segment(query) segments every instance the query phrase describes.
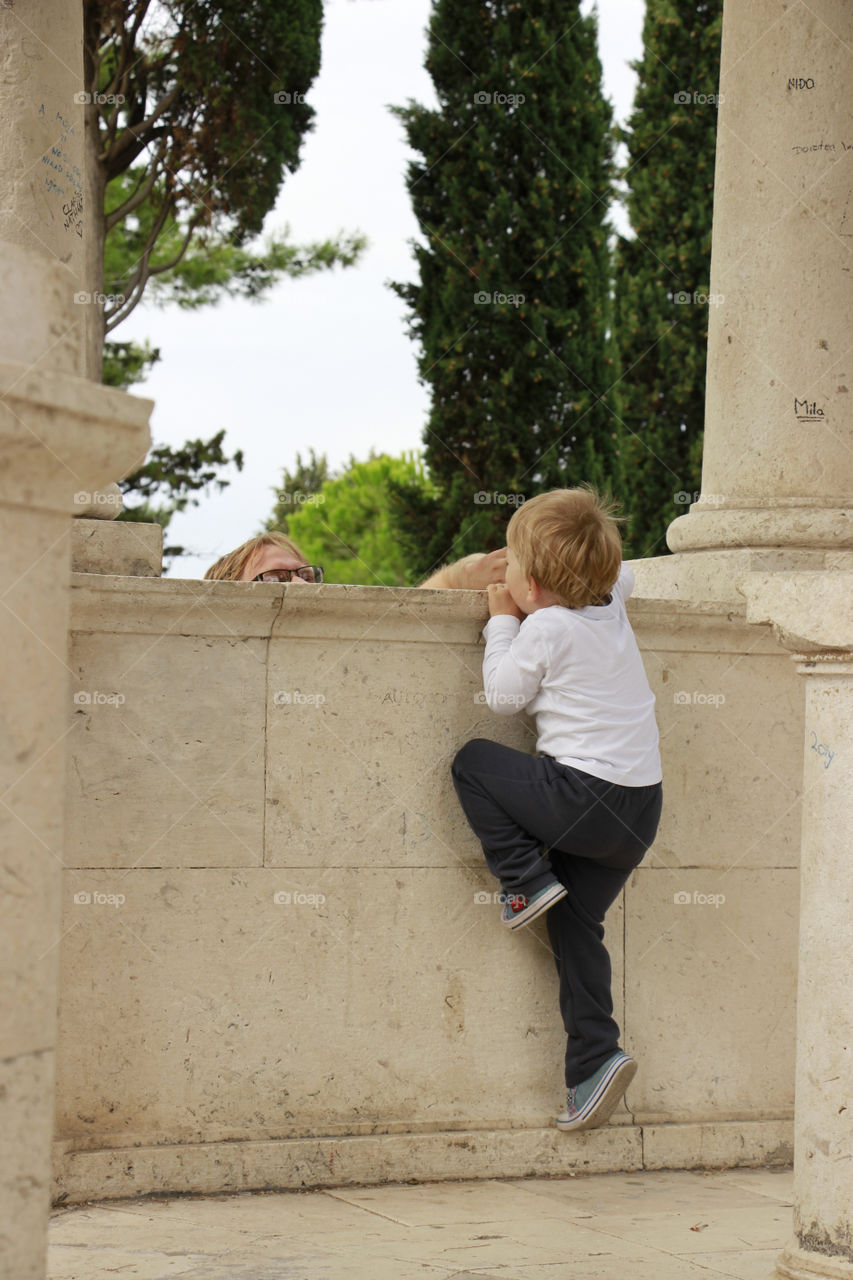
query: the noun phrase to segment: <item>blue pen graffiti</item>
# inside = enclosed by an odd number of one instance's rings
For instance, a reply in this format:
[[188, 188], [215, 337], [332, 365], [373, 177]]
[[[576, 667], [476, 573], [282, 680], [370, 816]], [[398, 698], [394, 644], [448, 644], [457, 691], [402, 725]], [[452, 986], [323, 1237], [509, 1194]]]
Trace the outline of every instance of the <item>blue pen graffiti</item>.
[[831, 750], [827, 744], [819, 743], [815, 731], [811, 730], [810, 735], [812, 740], [810, 745], [811, 749], [817, 752], [820, 756], [824, 758], [824, 768], [827, 769], [834, 758], [835, 753]]

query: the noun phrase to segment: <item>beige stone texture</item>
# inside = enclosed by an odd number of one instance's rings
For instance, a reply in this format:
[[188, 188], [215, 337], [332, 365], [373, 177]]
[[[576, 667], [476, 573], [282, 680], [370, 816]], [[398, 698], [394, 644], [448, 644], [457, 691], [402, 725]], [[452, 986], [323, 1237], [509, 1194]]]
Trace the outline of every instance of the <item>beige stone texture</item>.
[[798, 874], [796, 869], [686, 868], [675, 870], [642, 866], [634, 872], [626, 897], [626, 1041], [642, 1066], [631, 1088], [631, 1108], [638, 1123], [726, 1119], [776, 1119], [791, 1116], [793, 1101]]
[[93, 635], [73, 637], [71, 649], [72, 693], [69, 708], [66, 865], [99, 867], [170, 866], [242, 867], [261, 864], [263, 855], [264, 737], [264, 643], [257, 638], [219, 638], [215, 644], [201, 637], [166, 634], [113, 637]]
[[721, 61], [711, 272], [702, 501], [670, 526], [667, 542], [674, 551], [724, 547], [850, 548], [853, 544], [851, 417], [853, 297], [844, 263], [849, 229], [849, 52], [853, 30], [846, 0], [818, 0], [814, 5], [781, 7], [770, 0], [730, 3], [726, 6]]
[[94, 492], [83, 492], [75, 494], [74, 518], [108, 522], [116, 520], [123, 510], [123, 497], [119, 486], [115, 481]]
[[767, 1280], [790, 1214], [791, 1169], [714, 1171], [636, 1172], [456, 1182], [426, 1185], [396, 1185], [317, 1192], [120, 1200], [107, 1205], [70, 1206], [56, 1211], [50, 1228], [49, 1280], [80, 1280], [82, 1261], [88, 1280], [108, 1280], [122, 1272], [155, 1280], [178, 1273], [189, 1280], [259, 1280], [275, 1276], [322, 1277], [326, 1280], [472, 1280], [491, 1276], [509, 1280], [617, 1280], [699, 1280], [710, 1275], [747, 1280]]
[[[834, 661], [830, 655], [809, 655], [800, 667], [806, 677], [803, 849], [797, 1042], [794, 1242], [783, 1259], [780, 1275], [853, 1275], [853, 1016], [850, 997], [853, 978], [853, 796], [850, 783], [850, 760], [853, 755], [853, 629], [846, 630], [850, 647], [846, 660]], [[820, 619], [804, 613], [791, 622], [796, 632], [823, 630]], [[780, 612], [789, 618], [790, 601], [785, 599]], [[837, 1270], [824, 1268], [828, 1256]]]
[[[291, 1185], [532, 1170], [537, 1160], [576, 1159], [552, 1125], [562, 1101], [563, 1037], [544, 923], [517, 935], [501, 929], [493, 882], [452, 790], [448, 767], [456, 748], [476, 733], [531, 750], [534, 736], [522, 717], [494, 717], [480, 698], [485, 599], [477, 593], [169, 581], [76, 574], [71, 625], [75, 689], [92, 696], [71, 711], [67, 864], [64, 903], [56, 1184], [72, 1198], [172, 1189]], [[645, 1124], [658, 1162], [756, 1162], [790, 1150], [798, 795], [803, 721], [796, 670], [769, 630], [746, 625], [743, 610], [638, 598], [630, 611], [658, 703], [667, 797], [660, 841], [608, 915], [605, 932], [613, 963], [614, 1013], [642, 1070], [606, 1129], [589, 1137], [601, 1168], [642, 1166]], [[728, 892], [726, 908], [674, 905], [673, 894]], [[763, 1066], [747, 1027], [771, 1037], [772, 1066]], [[708, 1024], [721, 1044], [701, 1054]], [[708, 973], [718, 988], [708, 1007]], [[90, 1066], [93, 1033], [100, 1066]], [[712, 798], [730, 795], [725, 814]], [[756, 984], [773, 999], [755, 1001]]]
[[813, 572], [753, 575], [743, 579], [740, 589], [747, 599], [749, 622], [772, 623], [774, 632], [789, 650], [812, 652], [820, 649], [848, 651], [853, 639], [853, 573], [840, 571], [832, 574]]
[[162, 572], [162, 554], [163, 532], [160, 524], [101, 520], [82, 517], [74, 520], [71, 526], [71, 567], [73, 572], [136, 577], [159, 577]]
[[[89, 1146], [89, 1134], [109, 1143], [214, 1141], [439, 1129], [547, 1126], [560, 1099], [564, 1040], [555, 1011], [556, 976], [542, 927], [519, 938], [500, 926], [498, 905], [476, 902], [487, 876], [427, 869], [260, 869], [251, 870], [81, 871], [66, 876], [64, 966], [89, 977], [60, 1003], [59, 1129]], [[93, 1035], [100, 1048], [96, 1078], [87, 1068]], [[406, 975], [393, 956], [406, 953]]]
[[748, 575], [758, 578], [789, 571], [814, 572], [853, 569], [853, 551], [841, 547], [830, 549], [772, 548], [740, 548], [731, 547], [705, 551], [685, 551], [678, 554], [633, 561], [636, 580], [634, 599], [682, 601], [685, 605], [700, 608], [728, 604], [739, 614], [743, 607], [742, 587]]
[[746, 625], [743, 609], [640, 598], [629, 602], [629, 613], [656, 701], [664, 781], [664, 806], [658, 837], [644, 864], [657, 867], [758, 868], [795, 867], [798, 863], [802, 758], [802, 687], [788, 655], [768, 630]]
[[5, 1280], [25, 1280], [43, 1276], [47, 1241], [47, 1226], [50, 1202], [50, 1171], [49, 1154], [53, 1115], [49, 1103], [53, 1088], [54, 1054], [52, 1050], [25, 1052], [0, 1059], [0, 1102], [5, 1117], [0, 1129], [0, 1272]]
[[68, 695], [69, 516], [77, 497], [111, 482], [145, 452], [150, 404], [87, 383], [85, 347], [95, 305], [83, 277], [83, 112], [75, 97], [82, 85], [82, 7], [49, 1], [35, 6], [0, 5], [2, 143], [4, 194], [0, 216], [0, 527], [4, 551], [0, 573], [0, 641], [4, 658], [0, 760], [0, 907], [4, 923], [0, 945], [0, 1227], [3, 1280], [40, 1280], [44, 1275], [53, 1113], [65, 757]]

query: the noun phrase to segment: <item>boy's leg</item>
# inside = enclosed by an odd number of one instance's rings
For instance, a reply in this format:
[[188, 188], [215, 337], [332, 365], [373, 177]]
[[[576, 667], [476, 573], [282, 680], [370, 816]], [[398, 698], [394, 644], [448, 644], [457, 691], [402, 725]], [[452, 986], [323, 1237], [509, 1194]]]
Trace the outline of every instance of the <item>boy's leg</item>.
[[473, 739], [458, 752], [451, 769], [455, 789], [471, 826], [481, 842], [487, 864], [506, 892], [530, 896], [558, 879], [543, 851], [543, 845], [549, 847], [565, 835], [567, 823], [565, 806], [549, 781], [551, 763], [547, 757], [536, 757], [489, 740]]
[[604, 940], [604, 914], [618, 896], [632, 871], [602, 867], [588, 859], [565, 855], [554, 860], [557, 876], [568, 890], [567, 896], [552, 906], [545, 919], [558, 973], [560, 1009], [567, 1037], [565, 1076], [567, 1088], [580, 1083], [595, 1073], [619, 1048], [619, 1027], [614, 1019], [611, 991], [611, 962]]
[[[560, 981], [560, 1007], [567, 1035], [566, 1082], [568, 1088], [587, 1080], [619, 1050], [619, 1028], [613, 1017], [610, 958], [604, 943], [604, 916], [654, 839], [661, 811], [662, 793], [660, 786], [629, 788], [610, 785], [559, 765], [567, 773], [569, 785], [580, 784], [596, 798], [562, 842], [562, 849], [551, 849], [551, 859], [555, 873], [569, 894], [551, 908], [546, 921]], [[605, 866], [594, 857], [597, 851], [606, 862]]]

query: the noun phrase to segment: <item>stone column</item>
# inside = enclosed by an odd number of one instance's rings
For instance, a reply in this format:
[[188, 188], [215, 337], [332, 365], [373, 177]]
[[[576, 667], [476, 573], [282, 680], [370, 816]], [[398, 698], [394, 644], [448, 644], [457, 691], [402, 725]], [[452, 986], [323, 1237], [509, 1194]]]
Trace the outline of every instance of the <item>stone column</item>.
[[853, 1279], [853, 950], [853, 789], [850, 784], [853, 755], [853, 573], [752, 575], [743, 583], [751, 622], [772, 622], [779, 638], [791, 650], [806, 681], [795, 1123], [795, 1198], [793, 1239], [778, 1260], [777, 1275], [788, 1280]]
[[[810, 4], [780, 4], [778, 0], [724, 0], [710, 292], [706, 413], [701, 499], [669, 527], [668, 542], [673, 552], [718, 552], [714, 568], [703, 555], [653, 561], [652, 577], [637, 578], [645, 594], [692, 594], [691, 571], [706, 599], [709, 577], [728, 565], [725, 584], [716, 593], [737, 600], [734, 579], [749, 568], [810, 568], [853, 563], [853, 159], [851, 51], [853, 47], [853, 9], [848, 0], [810, 0]], [[680, 581], [681, 590], [665, 588], [666, 573]]]
[[0, 1050], [0, 1249], [6, 1274], [16, 1280], [39, 1280], [44, 1274], [50, 1180], [64, 790], [64, 738], [70, 723], [67, 648], [70, 513], [82, 498], [125, 473], [147, 448], [150, 404], [86, 381], [83, 375], [87, 308], [93, 305], [83, 270], [87, 210], [83, 209], [82, 0], [42, 0], [38, 5], [0, 5], [0, 164], [4, 176], [0, 212], [0, 574], [0, 647], [3, 657], [0, 748]]

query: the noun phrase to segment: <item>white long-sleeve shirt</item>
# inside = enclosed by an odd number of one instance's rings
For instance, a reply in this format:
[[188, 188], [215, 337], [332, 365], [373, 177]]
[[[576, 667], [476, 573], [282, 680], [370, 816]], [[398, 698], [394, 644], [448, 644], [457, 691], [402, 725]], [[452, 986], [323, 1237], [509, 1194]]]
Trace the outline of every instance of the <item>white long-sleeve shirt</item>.
[[489, 709], [505, 715], [524, 709], [536, 718], [537, 751], [592, 775], [626, 786], [647, 786], [662, 780], [653, 696], [624, 604], [634, 587], [634, 571], [624, 562], [608, 605], [572, 609], [552, 605], [529, 614], [523, 622], [508, 614], [491, 617], [483, 632], [486, 642], [482, 676]]

